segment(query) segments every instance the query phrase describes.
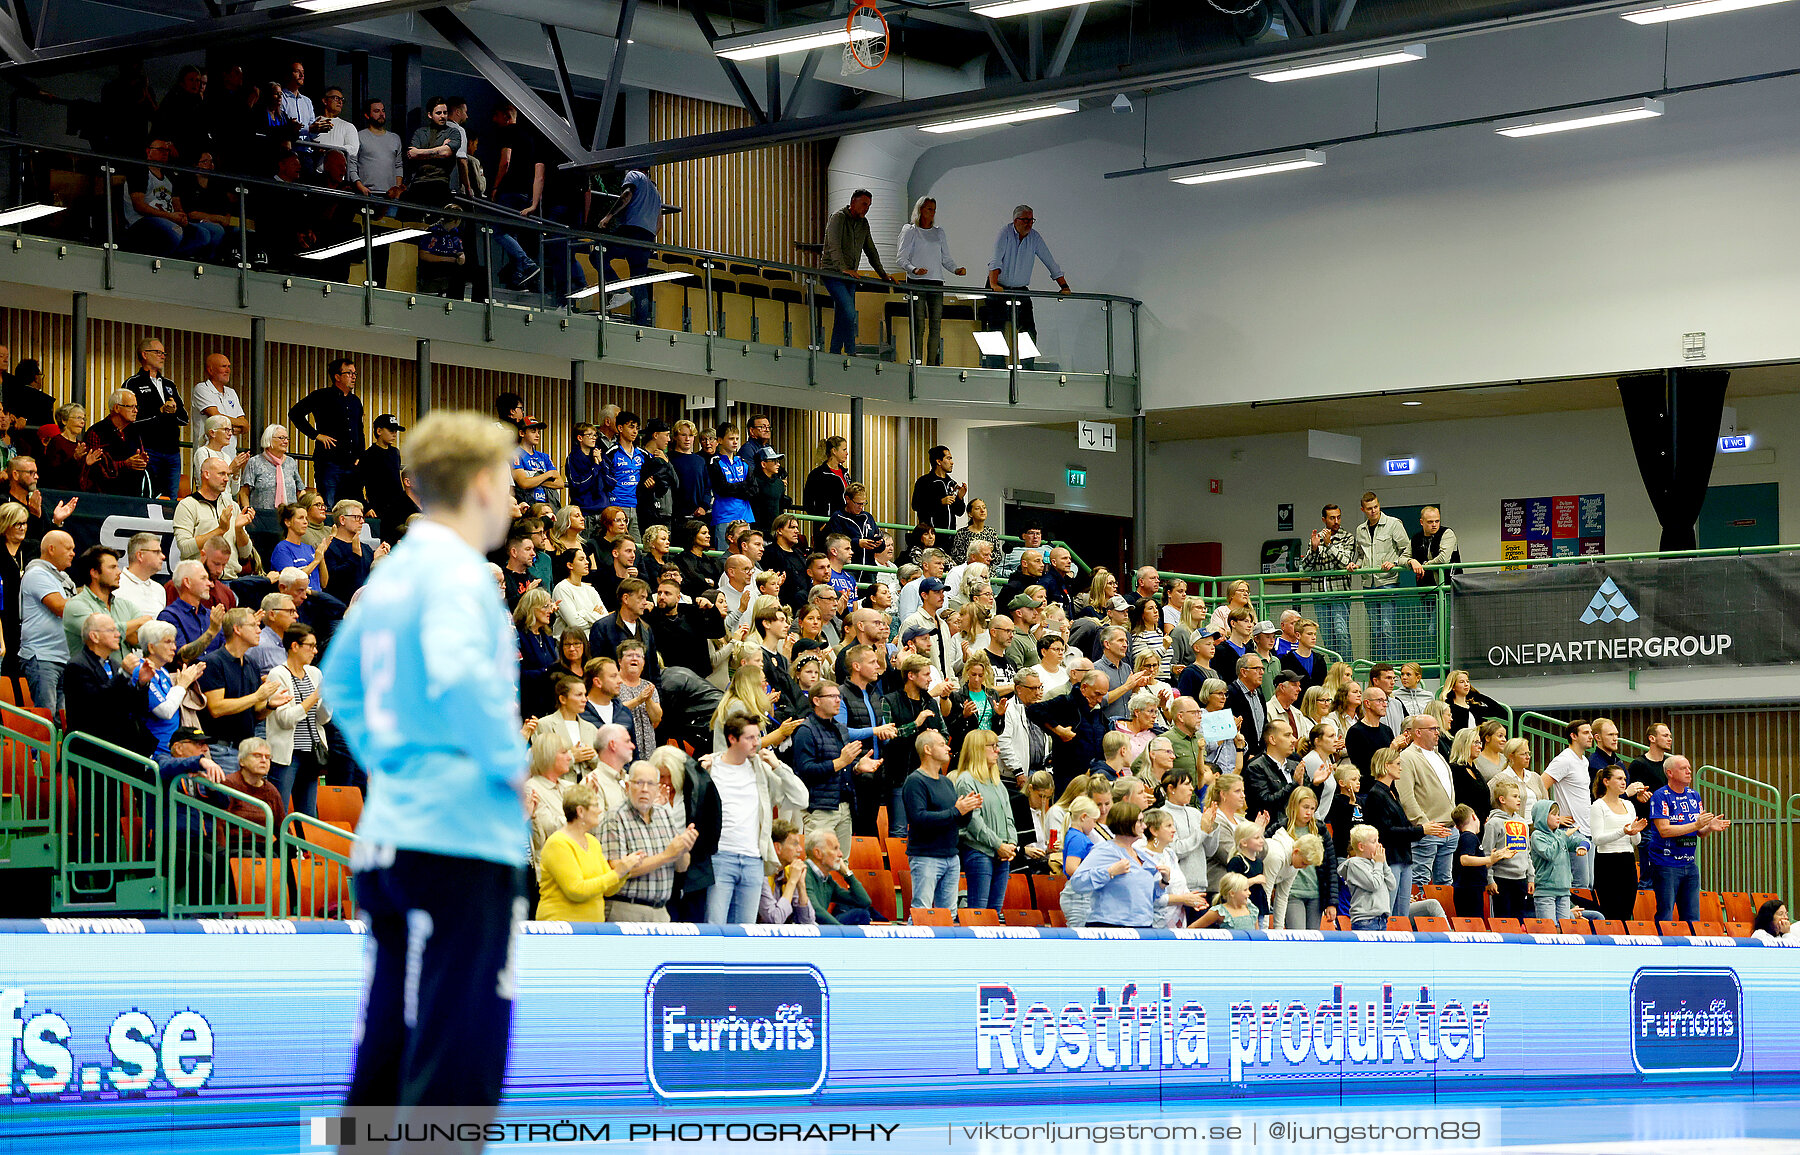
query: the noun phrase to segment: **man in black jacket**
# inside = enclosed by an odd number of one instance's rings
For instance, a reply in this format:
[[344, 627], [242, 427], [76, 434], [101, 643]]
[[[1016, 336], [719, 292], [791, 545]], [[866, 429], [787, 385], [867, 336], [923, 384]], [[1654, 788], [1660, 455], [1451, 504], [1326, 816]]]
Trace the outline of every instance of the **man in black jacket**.
[[1428, 834], [1438, 836], [1449, 832], [1447, 827], [1433, 822], [1423, 827], [1412, 824], [1393, 786], [1401, 766], [1397, 752], [1390, 749], [1372, 758], [1370, 771], [1366, 773], [1362, 801], [1365, 822], [1375, 828], [1397, 882], [1392, 913], [1405, 918], [1411, 911], [1412, 888], [1411, 884], [1413, 847], [1420, 838]]
[[381, 540], [390, 544], [397, 541], [408, 518], [420, 510], [406, 491], [401, 476], [402, 462], [396, 439], [404, 429], [393, 414], [381, 414], [371, 425], [374, 442], [363, 452], [359, 465], [359, 478], [367, 500], [365, 516], [378, 518], [381, 531]]
[[833, 514], [826, 526], [822, 540], [828, 540], [831, 535], [840, 534], [850, 540], [852, 552], [851, 564], [865, 566], [872, 565], [874, 557], [885, 546], [885, 537], [875, 520], [866, 510], [867, 490], [862, 483], [852, 483], [846, 488], [844, 506]]
[[1242, 771], [1246, 794], [1245, 812], [1251, 816], [1266, 812], [1270, 816], [1269, 827], [1272, 831], [1283, 824], [1288, 797], [1295, 787], [1293, 775], [1288, 768], [1288, 760], [1293, 753], [1296, 742], [1293, 732], [1285, 720], [1276, 719], [1268, 722], [1263, 734], [1264, 752], [1249, 760]]
[[137, 342], [138, 371], [120, 386], [137, 396], [138, 415], [133, 427], [141, 439], [149, 460], [146, 471], [155, 497], [177, 497], [182, 429], [188, 424], [188, 416], [175, 383], [162, 374], [167, 355], [164, 340], [147, 336]]
[[597, 621], [589, 631], [589, 657], [607, 657], [617, 659], [617, 646], [629, 638], [644, 643], [646, 655], [645, 679], [655, 683], [662, 668], [654, 632], [646, 615], [649, 605], [649, 588], [647, 583], [638, 578], [628, 578], [619, 583], [616, 610]]
[[1052, 755], [1052, 768], [1059, 793], [1076, 776], [1087, 773], [1091, 764], [1102, 756], [1102, 743], [1108, 727], [1099, 707], [1109, 691], [1108, 679], [1102, 671], [1090, 670], [1078, 676], [1071, 671], [1072, 679], [1079, 678], [1066, 693], [1037, 704], [1028, 710], [1027, 717], [1057, 740]]
[[[930, 730], [949, 733], [935, 700], [928, 695], [935, 673], [930, 659], [912, 653], [898, 662], [898, 670], [903, 680], [899, 689], [885, 696], [881, 702], [882, 724], [894, 726], [894, 738], [882, 746], [883, 760], [879, 778], [888, 790], [889, 837], [904, 837], [907, 825], [905, 811], [901, 799], [901, 786], [918, 764], [916, 740], [920, 733]], [[859, 832], [876, 834], [876, 814], [855, 815]]]
[[638, 501], [639, 524], [644, 528], [654, 525], [669, 526], [673, 520], [679, 479], [667, 455], [671, 434], [671, 425], [659, 418], [653, 418], [643, 427], [642, 444], [647, 456], [640, 470]]
[[1268, 721], [1266, 707], [1260, 692], [1262, 680], [1265, 675], [1263, 659], [1253, 652], [1239, 660], [1236, 670], [1236, 677], [1227, 690], [1226, 706], [1242, 723], [1241, 731], [1245, 738], [1249, 749], [1260, 749], [1263, 744], [1263, 731]]
[[947, 446], [937, 445], [930, 450], [931, 471], [915, 480], [910, 506], [916, 515], [918, 524], [931, 524], [941, 533], [956, 530], [956, 521], [966, 510], [966, 483], [957, 483], [951, 475], [954, 464], [953, 458]]
[[725, 637], [724, 619], [709, 599], [702, 597], [687, 605], [682, 604], [680, 583], [670, 579], [658, 581], [655, 608], [649, 616], [656, 641], [658, 662], [665, 667], [684, 667], [703, 677], [710, 671], [711, 665], [707, 642]]
[[791, 609], [796, 617], [804, 607], [811, 583], [806, 576], [806, 552], [800, 548], [803, 525], [793, 513], [782, 513], [774, 518], [771, 525], [769, 541], [763, 555], [762, 568], [783, 574], [784, 578], [778, 594], [781, 601]]
[[312, 391], [290, 409], [289, 418], [293, 426], [315, 441], [314, 456], [316, 486], [328, 507], [343, 499], [361, 500], [357, 469], [365, 448], [363, 401], [354, 391], [358, 378], [357, 367], [349, 358], [337, 357], [328, 362], [329, 385]]
[[155, 746], [144, 749], [148, 735], [143, 720], [147, 713], [147, 699], [143, 687], [134, 676], [142, 663], [133, 659], [128, 666], [111, 658], [121, 647], [121, 631], [114, 618], [103, 612], [95, 612], [83, 623], [82, 649], [72, 654], [65, 667], [63, 678], [68, 731], [77, 731], [147, 756]]
[[807, 836], [820, 829], [835, 834], [841, 842], [850, 839], [852, 828], [851, 805], [857, 775], [872, 776], [879, 772], [882, 760], [865, 753], [866, 743], [851, 739], [837, 717], [843, 699], [838, 684], [821, 680], [811, 691], [811, 713], [793, 735], [790, 757], [795, 774], [808, 786], [809, 799], [802, 823]]

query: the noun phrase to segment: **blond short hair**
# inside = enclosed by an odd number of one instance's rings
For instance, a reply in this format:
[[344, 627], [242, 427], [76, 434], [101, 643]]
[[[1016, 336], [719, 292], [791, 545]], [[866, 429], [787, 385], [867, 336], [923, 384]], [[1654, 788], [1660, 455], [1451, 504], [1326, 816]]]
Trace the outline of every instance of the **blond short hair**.
[[464, 410], [434, 410], [414, 425], [406, 460], [407, 478], [422, 508], [450, 509], [461, 504], [473, 479], [490, 468], [506, 468], [516, 447], [514, 439], [488, 415]]
[[1349, 835], [1349, 846], [1353, 854], [1370, 841], [1378, 841], [1378, 831], [1372, 825], [1364, 824], [1357, 824], [1352, 826]]
[[1305, 834], [1295, 839], [1291, 861], [1298, 865], [1312, 867], [1322, 865], [1324, 858], [1323, 839], [1317, 834]]

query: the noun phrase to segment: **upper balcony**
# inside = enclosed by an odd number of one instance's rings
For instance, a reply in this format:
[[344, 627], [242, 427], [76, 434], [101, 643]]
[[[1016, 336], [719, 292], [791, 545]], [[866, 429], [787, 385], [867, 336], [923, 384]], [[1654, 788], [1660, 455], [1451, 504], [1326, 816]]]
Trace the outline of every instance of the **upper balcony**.
[[[978, 284], [930, 289], [865, 279], [858, 282], [855, 354], [828, 354], [833, 304], [820, 269], [625, 239], [512, 213], [489, 202], [461, 199], [446, 207], [409, 204], [318, 187], [162, 164], [190, 214], [211, 223], [203, 248], [191, 234], [182, 246], [131, 209], [128, 179], [145, 171], [145, 161], [15, 140], [0, 144], [13, 172], [8, 206], [53, 206], [57, 211], [10, 224], [11, 244], [0, 245], [0, 279], [55, 290], [97, 293], [204, 309], [598, 363], [597, 380], [613, 369], [652, 371], [660, 389], [702, 391], [721, 379], [935, 408], [959, 416], [1036, 420], [1073, 414], [1128, 417], [1138, 412], [1138, 301], [1101, 293], [991, 293]], [[937, 348], [924, 347], [930, 294], [942, 300], [942, 336]], [[1028, 308], [1037, 330], [1020, 358], [1014, 322]], [[533, 265], [540, 271], [527, 283], [517, 274]]]

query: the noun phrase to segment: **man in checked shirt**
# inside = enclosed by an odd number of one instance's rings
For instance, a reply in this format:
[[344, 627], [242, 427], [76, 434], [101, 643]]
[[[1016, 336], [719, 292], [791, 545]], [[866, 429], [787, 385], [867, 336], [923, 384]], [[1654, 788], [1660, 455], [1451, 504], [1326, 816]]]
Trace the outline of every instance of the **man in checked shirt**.
[[677, 871], [687, 869], [689, 852], [695, 843], [698, 831], [691, 823], [683, 831], [677, 824], [671, 806], [656, 801], [661, 785], [659, 770], [646, 760], [632, 764], [626, 780], [627, 799], [605, 818], [599, 835], [608, 861], [616, 862], [635, 852], [645, 855], [631, 869], [619, 893], [609, 901], [607, 913], [612, 922], [668, 923], [670, 919], [667, 909]]

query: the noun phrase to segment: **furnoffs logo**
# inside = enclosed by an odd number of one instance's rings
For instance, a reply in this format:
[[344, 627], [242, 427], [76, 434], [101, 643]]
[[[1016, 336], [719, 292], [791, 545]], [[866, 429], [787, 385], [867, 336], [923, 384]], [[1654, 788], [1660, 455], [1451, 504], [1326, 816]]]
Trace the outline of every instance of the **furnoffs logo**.
[[664, 1098], [810, 1096], [824, 1085], [828, 1068], [828, 990], [821, 972], [809, 965], [680, 964], [661, 965], [651, 976], [646, 991], [646, 1073], [653, 1090]]
[[1610, 576], [1604, 580], [1579, 618], [1585, 624], [1635, 621], [1639, 617], [1638, 613]]

